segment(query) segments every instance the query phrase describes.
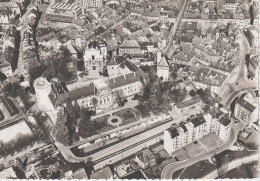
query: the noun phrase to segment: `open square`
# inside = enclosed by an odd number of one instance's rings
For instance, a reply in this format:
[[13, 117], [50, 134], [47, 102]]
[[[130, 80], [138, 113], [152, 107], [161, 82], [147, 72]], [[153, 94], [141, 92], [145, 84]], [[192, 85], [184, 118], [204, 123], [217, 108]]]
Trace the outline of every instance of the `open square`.
[[211, 133], [205, 136], [201, 139], [199, 141], [201, 144], [209, 148], [211, 148], [218, 145], [219, 144], [223, 142], [215, 133]]
[[195, 141], [191, 143], [177, 151], [176, 152], [175, 154], [178, 159], [181, 160], [186, 160], [191, 158], [200, 154], [204, 151], [206, 151], [205, 147], [197, 141]]

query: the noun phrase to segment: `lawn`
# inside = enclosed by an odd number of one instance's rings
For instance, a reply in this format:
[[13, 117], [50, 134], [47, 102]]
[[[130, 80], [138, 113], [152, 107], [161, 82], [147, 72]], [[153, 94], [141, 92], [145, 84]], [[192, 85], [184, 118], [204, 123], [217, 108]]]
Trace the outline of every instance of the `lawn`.
[[172, 178], [173, 179], [178, 179], [180, 175], [184, 169], [185, 168], [178, 170], [177, 171], [173, 173]]
[[94, 129], [97, 130], [105, 127], [106, 125], [107, 127], [107, 123], [106, 122], [109, 116], [110, 115], [107, 115], [100, 117], [92, 120]]
[[125, 125], [139, 120], [140, 118], [140, 112], [137, 110], [133, 108], [126, 108], [128, 109], [124, 109], [113, 113], [113, 115], [118, 116], [121, 118], [122, 118], [122, 125]]
[[205, 175], [206, 174], [205, 171], [208, 173], [214, 170], [215, 168], [216, 170], [216, 166], [205, 161], [201, 161], [191, 166], [186, 168], [180, 176], [179, 178], [182, 179], [198, 179]]
[[127, 112], [121, 115], [120, 116], [125, 120], [127, 120], [135, 117], [134, 113], [130, 112]]

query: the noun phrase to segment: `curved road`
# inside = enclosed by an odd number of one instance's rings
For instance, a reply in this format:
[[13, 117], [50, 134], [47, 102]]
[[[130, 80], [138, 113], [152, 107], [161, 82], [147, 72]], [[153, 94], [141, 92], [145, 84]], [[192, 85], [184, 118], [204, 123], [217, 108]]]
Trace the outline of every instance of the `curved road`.
[[[254, 161], [258, 161], [259, 157], [258, 153], [256, 153], [252, 155], [246, 155], [245, 157], [239, 158], [228, 163], [227, 168], [228, 168], [227, 172], [228, 171], [232, 170], [244, 164], [249, 163]], [[210, 173], [203, 177], [203, 179], [210, 179], [217, 178], [219, 176], [218, 171], [219, 170], [215, 170], [211, 172]]]
[[238, 134], [240, 129], [239, 129], [238, 125], [232, 125], [231, 133], [229, 138], [223, 145], [218, 148], [205, 153], [197, 156], [188, 160], [186, 160], [184, 161], [171, 163], [165, 166], [161, 173], [161, 179], [172, 179], [172, 177], [173, 173], [180, 169], [190, 166], [198, 162], [209, 158], [228, 149], [229, 148], [236, 142]]
[[[149, 141], [152, 136], [160, 137], [162, 136], [158, 134], [160, 134], [164, 132], [162, 131], [168, 128], [173, 124], [172, 119], [171, 121], [163, 123], [163, 124], [139, 134], [135, 136], [116, 144], [107, 148], [103, 150], [101, 150], [90, 155], [85, 157], [78, 157], [74, 155], [71, 151], [68, 146], [64, 146], [64, 145], [56, 141], [55, 140], [55, 144], [63, 156], [66, 160], [73, 163], [78, 162], [86, 161], [90, 160], [94, 162], [98, 162], [106, 157], [108, 159], [110, 159], [110, 156], [113, 156], [113, 153], [117, 152], [118, 153], [121, 151], [126, 150], [132, 148], [134, 144], [136, 147], [140, 144], [144, 145], [143, 142], [145, 141]], [[135, 153], [134, 151], [132, 154]]]
[[226, 108], [229, 107], [230, 103], [238, 96], [241, 91], [250, 90], [258, 87], [258, 82], [256, 81], [251, 80], [247, 78], [248, 72], [245, 59], [246, 55], [246, 54], [250, 54], [251, 49], [247, 39], [242, 31], [239, 31], [240, 34], [242, 34], [243, 38], [239, 45], [240, 46], [240, 50], [238, 58], [240, 59], [239, 62], [239, 66], [236, 74], [232, 77], [223, 85], [222, 90], [224, 87], [224, 85], [231, 85], [234, 89], [235, 90], [231, 92], [227, 92], [223, 91], [221, 96], [222, 98], [221, 102]]

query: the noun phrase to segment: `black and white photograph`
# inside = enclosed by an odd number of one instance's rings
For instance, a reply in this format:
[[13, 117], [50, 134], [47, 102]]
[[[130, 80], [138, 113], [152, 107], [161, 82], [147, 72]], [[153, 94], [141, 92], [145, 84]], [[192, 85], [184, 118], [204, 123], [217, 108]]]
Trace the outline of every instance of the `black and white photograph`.
[[30, 179], [35, 180], [108, 179], [112, 180], [153, 179], [259, 179], [259, 76], [259, 0], [0, 0], [0, 179]]

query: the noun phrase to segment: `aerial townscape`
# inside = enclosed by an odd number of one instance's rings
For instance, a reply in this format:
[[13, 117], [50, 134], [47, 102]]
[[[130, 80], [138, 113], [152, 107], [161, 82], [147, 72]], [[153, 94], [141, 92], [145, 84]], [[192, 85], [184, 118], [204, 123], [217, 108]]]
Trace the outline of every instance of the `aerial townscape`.
[[259, 42], [258, 25], [258, 0], [1, 0], [0, 5], [0, 179], [173, 179], [258, 178], [259, 142], [258, 93], [258, 46]]

